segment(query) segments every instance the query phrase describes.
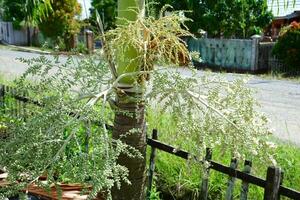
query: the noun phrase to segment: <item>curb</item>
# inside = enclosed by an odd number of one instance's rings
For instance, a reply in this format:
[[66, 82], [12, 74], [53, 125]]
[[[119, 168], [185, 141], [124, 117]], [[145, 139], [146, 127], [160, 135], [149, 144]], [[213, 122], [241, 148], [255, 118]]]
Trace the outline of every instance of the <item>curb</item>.
[[2, 44], [13, 49], [13, 50], [25, 52], [32, 53], [36, 53], [44, 55], [49, 55], [53, 54], [52, 52], [44, 51], [40, 50], [32, 49], [28, 47], [17, 46], [6, 43], [4, 41], [0, 41], [0, 44]]

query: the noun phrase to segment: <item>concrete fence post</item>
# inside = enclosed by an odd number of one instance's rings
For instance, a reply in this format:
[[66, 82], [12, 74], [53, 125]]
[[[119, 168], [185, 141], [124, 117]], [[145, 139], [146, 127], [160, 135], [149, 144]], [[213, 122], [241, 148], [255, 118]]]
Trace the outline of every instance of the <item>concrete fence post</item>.
[[94, 39], [93, 32], [89, 30], [86, 30], [86, 47], [89, 53], [92, 53], [94, 50]]
[[259, 44], [261, 37], [260, 35], [253, 35], [252, 37], [251, 35], [252, 43], [252, 49], [251, 54], [252, 52], [251, 63], [251, 71], [256, 71], [258, 68], [258, 64], [259, 58], [258, 60], [259, 54]]

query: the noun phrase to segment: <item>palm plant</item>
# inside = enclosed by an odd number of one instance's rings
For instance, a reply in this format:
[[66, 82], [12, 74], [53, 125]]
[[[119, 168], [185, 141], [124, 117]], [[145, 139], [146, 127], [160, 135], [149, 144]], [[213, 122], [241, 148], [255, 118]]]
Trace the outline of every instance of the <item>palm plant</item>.
[[[145, 180], [146, 160], [145, 162], [146, 150], [146, 145], [145, 138], [146, 140], [145, 117], [144, 112], [145, 108], [143, 100], [143, 85], [134, 86], [137, 76], [128, 76], [119, 80], [119, 90], [121, 91], [116, 93], [116, 102], [117, 110], [115, 114], [113, 137], [118, 138], [132, 130], [136, 130], [125, 138], [124, 137], [125, 142], [139, 150], [143, 157], [144, 158], [137, 159], [122, 155], [119, 159], [119, 164], [126, 166], [129, 171], [129, 180], [131, 181], [131, 185], [122, 185], [120, 190], [115, 189], [113, 195], [113, 199], [138, 199], [136, 200], [144, 199]], [[121, 51], [117, 52], [124, 55], [117, 55], [116, 68], [116, 76], [118, 77], [128, 73], [133, 73], [141, 71], [141, 67], [137, 61], [137, 59], [139, 52], [133, 46], [129, 46], [129, 48], [122, 52]], [[124, 1], [118, 0], [118, 25], [125, 25], [126, 27], [127, 20], [132, 21], [136, 21], [138, 17], [143, 18], [144, 1], [128, 0]]]
[[25, 10], [24, 8], [25, 13], [24, 20], [25, 25], [27, 28], [27, 36], [28, 46], [32, 45], [31, 44], [30, 33], [30, 27], [33, 26], [35, 27], [40, 20], [41, 22], [42, 17], [45, 17], [51, 10], [51, 0], [26, 0], [25, 5]]
[[[115, 188], [113, 194], [113, 199], [131, 199], [138, 200], [145, 199], [144, 194], [145, 194], [146, 146], [145, 108], [144, 93], [149, 74], [153, 69], [153, 64], [160, 59], [166, 61], [165, 63], [179, 64], [181, 61], [188, 62], [188, 51], [179, 36], [189, 35], [188, 31], [181, 29], [180, 21], [177, 16], [172, 16], [160, 21], [156, 21], [152, 18], [148, 19], [144, 19], [145, 11], [145, 0], [118, 0], [118, 12], [117, 29], [111, 31], [106, 34], [108, 40], [105, 48], [110, 56], [111, 70], [116, 83], [115, 112], [113, 138], [117, 139], [121, 139], [127, 144], [133, 147], [139, 151], [143, 157], [141, 158], [134, 158], [124, 155], [120, 156], [118, 162], [122, 165], [127, 167], [129, 171], [129, 178], [131, 185], [122, 184], [121, 189]], [[111, 46], [114, 50], [109, 49]]]

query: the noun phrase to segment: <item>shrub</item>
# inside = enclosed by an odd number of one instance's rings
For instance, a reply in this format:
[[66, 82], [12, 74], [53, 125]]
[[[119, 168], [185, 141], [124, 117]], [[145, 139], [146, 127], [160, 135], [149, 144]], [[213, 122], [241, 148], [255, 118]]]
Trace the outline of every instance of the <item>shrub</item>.
[[81, 53], [84, 54], [88, 53], [88, 49], [86, 48], [86, 44], [83, 42], [79, 42], [77, 45], [76, 50], [75, 48], [75, 52]]
[[288, 26], [282, 29], [280, 33], [279, 38], [274, 48], [272, 53], [284, 62], [289, 71], [295, 71], [300, 72], [300, 24], [294, 21]]
[[64, 39], [65, 47], [68, 51], [69, 50], [74, 47], [74, 35], [78, 33], [80, 28], [80, 25], [76, 17], [80, 15], [81, 9], [80, 4], [75, 0], [54, 0], [51, 4], [53, 11], [48, 15], [42, 19], [42, 20], [38, 25], [40, 29], [44, 36], [49, 37], [56, 41], [56, 44], [60, 42], [56, 40], [59, 36]]

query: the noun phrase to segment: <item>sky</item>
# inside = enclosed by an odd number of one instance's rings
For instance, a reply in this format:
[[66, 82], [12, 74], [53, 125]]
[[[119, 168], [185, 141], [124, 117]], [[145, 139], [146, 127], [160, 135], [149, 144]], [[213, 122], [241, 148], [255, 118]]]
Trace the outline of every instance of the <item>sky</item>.
[[[284, 16], [284, 15], [292, 13], [295, 10], [300, 10], [300, 0], [295, 0], [295, 6], [293, 7], [293, 0], [268, 0], [268, 5], [270, 10], [271, 9], [275, 17], [276, 16]], [[81, 18], [84, 19], [88, 17], [89, 17], [89, 8], [91, 8], [91, 0], [78, 0], [78, 1], [82, 6], [82, 11]], [[284, 2], [288, 3], [286, 7]], [[85, 2], [86, 8], [85, 10], [84, 2]], [[273, 1], [273, 7], [272, 5], [272, 1]]]
[[[284, 16], [293, 12], [295, 11], [293, 10], [300, 10], [300, 0], [295, 0], [295, 6], [292, 4], [294, 4], [293, 0], [273, 0], [268, 0], [268, 5], [270, 10], [271, 8], [274, 15], [275, 16]], [[272, 1], [273, 1], [273, 7], [272, 5]]]
[[[89, 8], [91, 8], [91, 0], [78, 0], [78, 2], [82, 5], [82, 9], [81, 18], [83, 19], [88, 18], [90, 13]], [[84, 4], [84, 2], [86, 6], [86, 10]]]

